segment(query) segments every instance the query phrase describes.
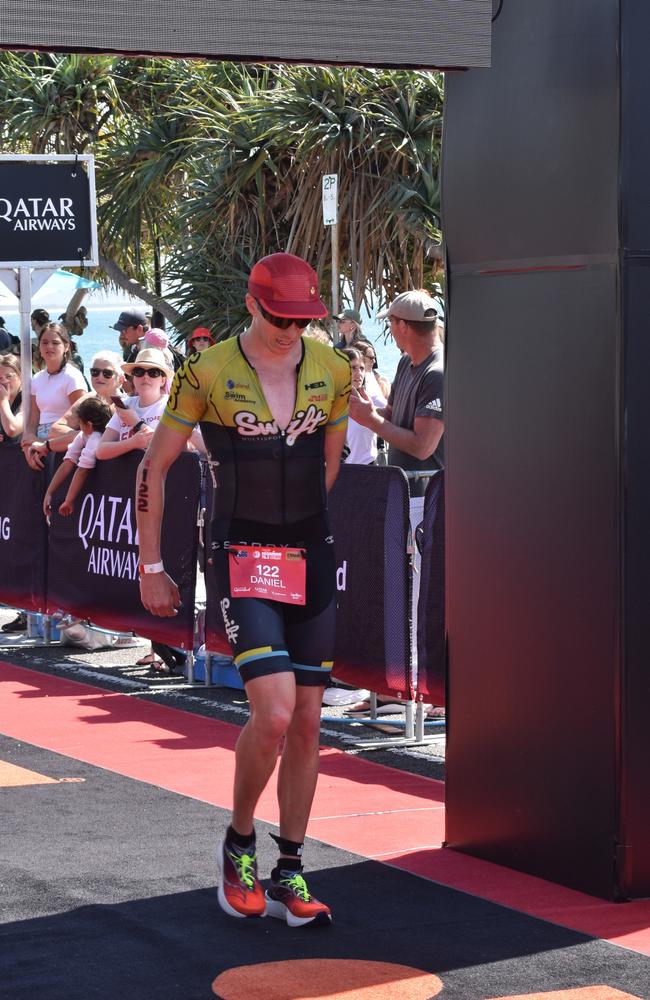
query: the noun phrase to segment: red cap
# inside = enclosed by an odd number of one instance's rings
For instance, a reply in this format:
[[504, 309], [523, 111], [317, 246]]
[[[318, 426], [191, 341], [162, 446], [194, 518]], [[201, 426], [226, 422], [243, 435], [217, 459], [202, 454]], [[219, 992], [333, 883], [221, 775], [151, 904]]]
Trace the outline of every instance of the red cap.
[[188, 343], [197, 338], [209, 338], [212, 343], [214, 343], [214, 339], [209, 329], [204, 327], [196, 327], [192, 332], [188, 339]]
[[248, 280], [248, 292], [260, 302], [267, 311], [280, 317], [293, 318], [323, 318], [327, 316], [328, 310], [319, 297], [317, 274], [309, 264], [300, 258], [288, 253], [277, 253], [264, 257], [254, 265]]

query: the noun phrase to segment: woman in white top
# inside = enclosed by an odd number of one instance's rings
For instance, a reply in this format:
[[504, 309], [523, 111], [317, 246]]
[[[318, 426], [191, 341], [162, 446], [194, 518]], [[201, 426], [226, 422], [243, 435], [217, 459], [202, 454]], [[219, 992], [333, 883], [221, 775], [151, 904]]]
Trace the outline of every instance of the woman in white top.
[[[122, 370], [133, 380], [134, 396], [123, 397], [121, 404], [109, 422], [98, 446], [96, 454], [98, 460], [110, 459], [136, 449], [145, 450], [166, 405], [170, 381], [173, 377], [173, 371], [162, 351], [155, 348], [143, 348], [138, 354], [134, 363], [122, 364]], [[131, 410], [137, 417], [137, 421], [133, 427], [120, 418], [120, 410]]]
[[[345, 464], [373, 464], [376, 460], [378, 451], [377, 446], [377, 435], [368, 428], [361, 425], [349, 417], [346, 438], [346, 448], [350, 450], [344, 459]], [[372, 400], [375, 406], [383, 408], [386, 402], [377, 385], [366, 384], [366, 366], [363, 354], [356, 348], [344, 348], [341, 352], [350, 358], [351, 378], [351, 385], [358, 390], [363, 386], [367, 394]]]
[[47, 440], [50, 426], [66, 412], [72, 404], [86, 393], [87, 387], [83, 374], [69, 360], [72, 348], [69, 335], [64, 326], [57, 323], [49, 323], [40, 333], [38, 339], [38, 348], [45, 367], [33, 377], [31, 385], [31, 397], [29, 421], [21, 442], [21, 446], [26, 459], [32, 442], [38, 439]]
[[[92, 391], [80, 398], [57, 420], [51, 425], [46, 442], [33, 441], [29, 451], [29, 465], [35, 469], [42, 468], [48, 451], [65, 452], [74, 439], [79, 429], [78, 407], [84, 398], [99, 397], [105, 400], [113, 412], [115, 408], [112, 397], [118, 394], [124, 378], [122, 367], [123, 359], [115, 352], [106, 349], [102, 349], [93, 356], [89, 371]], [[134, 414], [131, 421], [134, 425], [137, 419]]]

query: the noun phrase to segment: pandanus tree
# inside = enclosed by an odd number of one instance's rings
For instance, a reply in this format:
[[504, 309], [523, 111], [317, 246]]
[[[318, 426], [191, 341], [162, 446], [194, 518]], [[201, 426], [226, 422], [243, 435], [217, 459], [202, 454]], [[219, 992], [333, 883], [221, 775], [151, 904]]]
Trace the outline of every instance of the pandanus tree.
[[438, 168], [442, 114], [442, 77], [435, 73], [298, 66], [248, 66], [192, 60], [131, 59], [116, 57], [2, 53], [0, 59], [1, 140], [4, 151], [96, 153], [100, 252], [104, 279], [146, 300], [181, 331], [199, 322], [224, 335], [241, 328], [246, 320], [243, 302], [247, 274], [254, 259], [282, 249], [305, 256], [321, 274], [324, 292], [331, 286], [329, 232], [321, 222], [321, 178], [326, 172], [339, 174], [340, 277], [357, 307], [365, 298], [382, 299], [408, 287], [432, 286], [440, 242]]
[[338, 173], [341, 278], [348, 283], [356, 306], [367, 296], [380, 298], [406, 288], [433, 284], [436, 269], [426, 262], [431, 250], [440, 244], [438, 168], [442, 114], [442, 89], [439, 74], [279, 66], [258, 77], [224, 116], [223, 94], [206, 91], [190, 113], [197, 130], [195, 166], [201, 167], [191, 181], [191, 196], [180, 211], [189, 239], [173, 248], [168, 259], [168, 276], [177, 282], [177, 294], [187, 315], [209, 321], [219, 334], [247, 320], [241, 306], [245, 276], [254, 258], [281, 249], [302, 255], [315, 266], [328, 289], [330, 280], [329, 232], [322, 226], [321, 179], [325, 173]]

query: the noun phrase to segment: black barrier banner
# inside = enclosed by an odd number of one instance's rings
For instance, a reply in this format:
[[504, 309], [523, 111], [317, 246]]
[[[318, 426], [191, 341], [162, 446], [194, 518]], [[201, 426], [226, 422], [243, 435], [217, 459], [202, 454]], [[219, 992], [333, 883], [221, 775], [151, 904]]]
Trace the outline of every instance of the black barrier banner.
[[[408, 697], [410, 670], [409, 617], [409, 574], [407, 553], [408, 521], [408, 484], [402, 470], [392, 467], [343, 465], [329, 499], [329, 507], [336, 552], [337, 636], [333, 675], [339, 681], [380, 693]], [[228, 655], [232, 652], [227, 636], [227, 609], [222, 614], [212, 572], [206, 568], [206, 649]], [[208, 506], [210, 510], [211, 487], [209, 483]]]
[[431, 478], [426, 490], [424, 502], [420, 580], [417, 619], [417, 635], [418, 665], [416, 690], [426, 701], [436, 705], [445, 705], [446, 647], [445, 616], [445, 533], [444, 472], [439, 472]]
[[44, 264], [71, 263], [93, 259], [92, 218], [93, 208], [89, 177], [80, 161], [44, 162], [17, 161], [0, 161], [0, 260], [17, 265], [24, 262]]
[[15, 445], [0, 444], [0, 566], [0, 603], [28, 611], [45, 612], [47, 528], [42, 509], [45, 486], [45, 474], [32, 471], [28, 466], [19, 447]]
[[329, 499], [330, 515], [337, 559], [337, 639], [333, 676], [342, 682], [382, 694], [410, 696], [410, 643], [409, 639], [410, 585], [407, 545], [409, 520], [408, 483], [401, 469], [390, 467], [343, 465]]
[[193, 644], [194, 606], [198, 539], [197, 518], [200, 478], [199, 460], [195, 454], [183, 452], [170, 468], [165, 487], [165, 510], [162, 528], [162, 558], [167, 571], [179, 587], [182, 605], [174, 619], [151, 616], [142, 606], [139, 595], [138, 552], [135, 511], [135, 477], [143, 452], [134, 452], [114, 459], [98, 462], [86, 481], [86, 490], [76, 499], [74, 513], [68, 517], [60, 517], [58, 509], [70, 481], [66, 481], [53, 499], [49, 546], [47, 602], [48, 612], [63, 611], [85, 619], [106, 630], [133, 631], [144, 637], [182, 649], [191, 649]]

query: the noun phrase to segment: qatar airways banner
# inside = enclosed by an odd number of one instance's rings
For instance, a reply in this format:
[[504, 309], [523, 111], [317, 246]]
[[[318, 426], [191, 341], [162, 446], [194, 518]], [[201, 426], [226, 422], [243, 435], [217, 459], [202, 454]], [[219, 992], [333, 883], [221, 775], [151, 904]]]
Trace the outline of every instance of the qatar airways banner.
[[0, 444], [0, 566], [0, 603], [28, 611], [43, 612], [45, 607], [47, 528], [42, 509], [45, 486], [44, 475], [33, 471], [29, 468], [19, 447], [11, 444]]
[[107, 630], [130, 631], [159, 642], [184, 649], [191, 649], [193, 643], [194, 607], [198, 538], [197, 523], [200, 477], [199, 460], [195, 454], [183, 453], [170, 468], [166, 481], [165, 506], [161, 538], [163, 563], [179, 588], [182, 604], [177, 616], [170, 618], [153, 617], [141, 605], [139, 593], [138, 550], [135, 510], [135, 473], [144, 453], [137, 451], [111, 460], [98, 462], [88, 477], [85, 491], [76, 499], [72, 516], [62, 517], [57, 512], [70, 480], [53, 496], [49, 546], [47, 589], [47, 610], [71, 613]]
[[[337, 680], [383, 694], [409, 696], [410, 656], [409, 633], [409, 570], [406, 550], [408, 527], [408, 483], [402, 471], [394, 467], [380, 468], [373, 466], [343, 465], [330, 496], [329, 507], [336, 552], [337, 634], [333, 675]], [[207, 606], [206, 611], [206, 649], [230, 655], [228, 632], [234, 625], [229, 615], [228, 606], [220, 603], [213, 575], [208, 567], [206, 571]]]
[[92, 156], [16, 156], [2, 155], [0, 159], [0, 266], [38, 265], [38, 267], [97, 263], [94, 174]]
[[417, 674], [417, 693], [424, 696], [425, 701], [439, 706], [445, 704], [446, 650], [445, 609], [445, 587], [444, 472], [439, 472], [430, 479], [425, 495], [424, 506], [420, 579], [417, 622], [418, 669]]

